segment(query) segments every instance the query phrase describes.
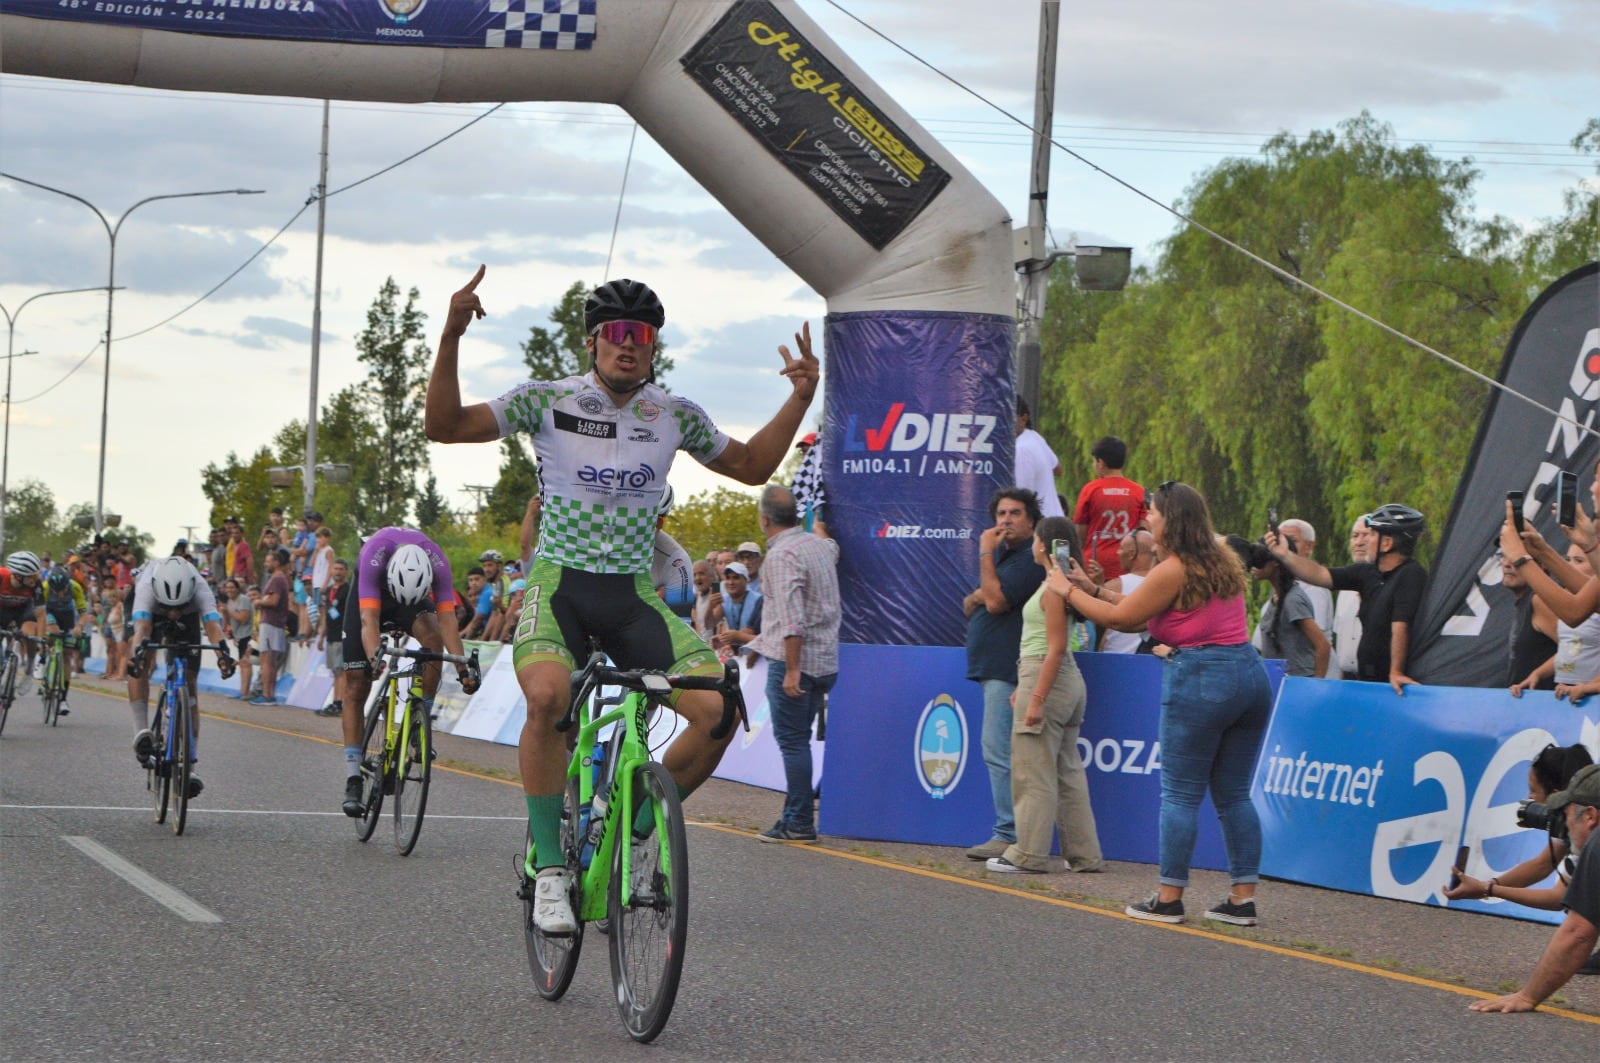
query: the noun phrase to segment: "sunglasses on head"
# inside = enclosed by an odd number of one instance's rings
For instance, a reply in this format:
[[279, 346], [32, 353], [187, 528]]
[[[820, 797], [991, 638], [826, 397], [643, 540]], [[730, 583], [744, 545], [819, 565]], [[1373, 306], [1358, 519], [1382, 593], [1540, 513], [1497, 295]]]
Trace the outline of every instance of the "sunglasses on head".
[[656, 341], [658, 330], [655, 326], [645, 322], [633, 320], [614, 320], [601, 323], [592, 334], [614, 344], [632, 343], [639, 346], [653, 345]]

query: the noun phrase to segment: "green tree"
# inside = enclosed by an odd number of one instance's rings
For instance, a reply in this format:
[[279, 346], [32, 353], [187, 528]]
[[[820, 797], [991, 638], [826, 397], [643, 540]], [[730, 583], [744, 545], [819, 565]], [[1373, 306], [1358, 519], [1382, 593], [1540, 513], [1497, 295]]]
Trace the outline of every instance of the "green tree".
[[357, 358], [369, 371], [361, 396], [366, 416], [377, 429], [375, 463], [356, 472], [366, 475], [365, 510], [360, 516], [368, 527], [404, 524], [413, 498], [417, 497], [417, 477], [429, 466], [423, 412], [431, 352], [422, 335], [426, 315], [417, 308], [420, 292], [414, 287], [408, 291], [404, 307], [399, 305], [399, 287], [391, 277], [386, 280], [368, 312], [366, 327], [356, 339]]
[[683, 546], [692, 559], [702, 559], [708, 551], [718, 548], [730, 548], [743, 540], [759, 538], [758, 506], [759, 498], [757, 493], [720, 487], [694, 495], [687, 500], [679, 499], [665, 521], [664, 530]]
[[[1205, 491], [1220, 529], [1258, 534], [1269, 506], [1331, 530], [1385, 501], [1407, 501], [1442, 523], [1455, 483], [1438, 471], [1462, 464], [1485, 399], [1480, 383], [1218, 243], [1199, 228], [1184, 227], [1162, 245], [1158, 259], [1112, 301], [1075, 290], [1065, 270], [1053, 277], [1044, 335], [1048, 361], [1040, 422], [1066, 463], [1077, 464], [1098, 435], [1117, 434], [1130, 442], [1129, 476], [1146, 481], [1181, 478]], [[1422, 147], [1400, 148], [1390, 129], [1364, 114], [1331, 131], [1273, 138], [1256, 158], [1231, 159], [1199, 175], [1179, 206], [1183, 212], [1297, 278], [1307, 281], [1480, 370], [1493, 371], [1510, 329], [1527, 303], [1512, 228], [1500, 220], [1475, 221], [1470, 208], [1475, 172], [1467, 162], [1440, 160]]]
[[487, 500], [484, 517], [490, 524], [520, 524], [530, 499], [539, 489], [539, 479], [536, 465], [519, 436], [513, 435], [501, 439], [502, 462], [496, 482]]
[[[52, 489], [37, 479], [25, 479], [7, 491], [6, 538], [2, 548], [5, 554], [20, 550], [29, 550], [37, 554], [49, 553], [56, 560], [82, 547], [93, 538], [94, 504], [87, 502], [77, 503], [60, 513]], [[124, 521], [116, 527], [103, 528], [102, 537], [111, 543], [132, 545], [141, 560], [149, 555], [154, 542], [153, 536]]]
[[443, 497], [439, 494], [436, 477], [431, 471], [428, 476], [422, 493], [416, 502], [416, 517], [418, 529], [428, 534], [432, 534], [442, 522], [449, 519], [450, 514]]
[[229, 516], [238, 516], [244, 528], [247, 542], [254, 544], [252, 531], [264, 525], [272, 507], [280, 503], [270, 481], [267, 468], [284, 463], [280, 456], [267, 447], [261, 447], [249, 459], [241, 459], [237, 452], [229, 451], [222, 464], [208, 463], [201, 471], [201, 490], [211, 504], [210, 519], [213, 527], [220, 527]]

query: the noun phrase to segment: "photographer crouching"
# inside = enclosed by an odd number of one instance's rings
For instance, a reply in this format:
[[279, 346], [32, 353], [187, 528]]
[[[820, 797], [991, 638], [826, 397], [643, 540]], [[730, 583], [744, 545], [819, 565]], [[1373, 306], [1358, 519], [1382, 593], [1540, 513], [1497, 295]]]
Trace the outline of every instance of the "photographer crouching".
[[[1588, 844], [1600, 828], [1600, 765], [1590, 763], [1576, 771], [1565, 788], [1549, 796], [1546, 812], [1552, 837], [1563, 832], [1569, 840], [1574, 863], [1570, 881], [1561, 902], [1567, 913], [1525, 985], [1518, 992], [1471, 1004], [1470, 1011], [1506, 1013], [1532, 1011], [1585, 966], [1600, 939], [1600, 841]], [[1494, 879], [1487, 884], [1477, 884], [1483, 891], [1469, 896], [1501, 896]], [[1531, 805], [1518, 819], [1540, 818]], [[1465, 890], [1469, 881], [1464, 878], [1459, 889]]]

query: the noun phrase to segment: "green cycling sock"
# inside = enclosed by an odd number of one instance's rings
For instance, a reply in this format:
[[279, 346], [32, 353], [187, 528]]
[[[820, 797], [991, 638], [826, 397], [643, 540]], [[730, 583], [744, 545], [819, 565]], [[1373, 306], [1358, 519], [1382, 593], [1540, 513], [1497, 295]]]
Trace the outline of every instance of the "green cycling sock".
[[560, 819], [564, 798], [562, 792], [551, 795], [525, 795], [530, 835], [533, 841], [533, 865], [536, 870], [564, 865], [560, 842]]

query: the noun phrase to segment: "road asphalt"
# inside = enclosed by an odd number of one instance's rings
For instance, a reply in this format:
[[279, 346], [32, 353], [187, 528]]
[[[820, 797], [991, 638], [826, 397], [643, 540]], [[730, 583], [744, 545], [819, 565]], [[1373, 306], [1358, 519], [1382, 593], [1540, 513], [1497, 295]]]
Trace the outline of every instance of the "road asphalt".
[[[1473, 997], [1511, 992], [1526, 979], [1554, 930], [1549, 925], [1271, 881], [1264, 882], [1257, 897], [1261, 923], [1256, 929], [1226, 928], [1197, 919], [1198, 912], [1227, 892], [1226, 876], [1218, 872], [1196, 871], [1190, 893], [1195, 911], [1182, 931], [1234, 942], [1245, 948], [1284, 950], [1314, 963], [1360, 968], [1375, 977], [1427, 982], [1463, 995], [1463, 1008]], [[956, 848], [822, 835], [818, 846], [842, 858], [892, 865], [917, 875], [981, 881], [994, 887], [1072, 906], [1105, 911], [1107, 918], [1121, 919], [1122, 906], [1145, 896], [1154, 887], [1155, 869], [1149, 865], [1110, 861], [1099, 874], [1014, 877], [991, 874]], [[691, 820], [739, 831], [758, 832], [777, 820], [782, 794], [715, 778], [689, 798], [685, 808]], [[341, 744], [340, 722], [299, 708], [259, 706], [207, 693], [200, 698], [203, 713], [299, 735], [334, 745]], [[520, 810], [515, 748], [441, 734], [437, 739], [441, 767], [505, 782], [507, 809]], [[1581, 1022], [1600, 1022], [1600, 977], [1575, 977], [1548, 1005]], [[75, 700], [94, 712], [101, 697], [123, 697], [120, 687], [86, 675], [75, 680]], [[328, 808], [336, 811], [340, 796], [329, 788]], [[1486, 1016], [1483, 1021], [1517, 1022], [1518, 1018]]]

